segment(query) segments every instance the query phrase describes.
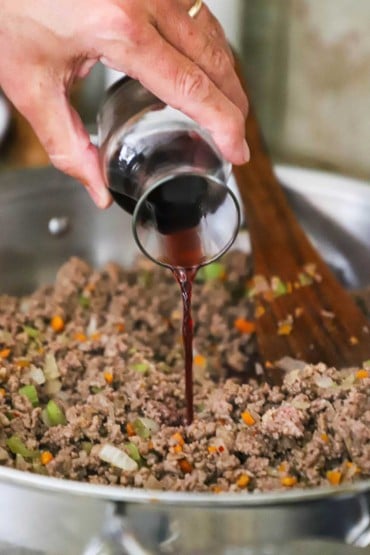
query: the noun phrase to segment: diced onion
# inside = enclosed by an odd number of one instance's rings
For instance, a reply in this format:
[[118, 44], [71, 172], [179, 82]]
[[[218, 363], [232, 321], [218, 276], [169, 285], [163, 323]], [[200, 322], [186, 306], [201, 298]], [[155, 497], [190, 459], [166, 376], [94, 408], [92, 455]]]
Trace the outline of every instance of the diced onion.
[[340, 389], [347, 390], [352, 388], [354, 384], [355, 380], [355, 374], [351, 373], [349, 373], [343, 380], [341, 384], [340, 385]]
[[41, 368], [31, 365], [30, 369], [28, 373], [29, 376], [32, 381], [38, 385], [41, 385], [45, 383], [45, 376]]
[[45, 355], [44, 374], [47, 382], [48, 381], [53, 380], [59, 377], [60, 376], [60, 372], [54, 355], [50, 353], [49, 353]]
[[91, 336], [95, 334], [97, 331], [97, 319], [96, 315], [92, 315], [86, 329], [86, 334], [87, 336]]
[[55, 380], [50, 380], [46, 383], [45, 388], [45, 392], [50, 396], [56, 395], [61, 390], [62, 384], [59, 379], [53, 379]]
[[310, 407], [310, 403], [309, 402], [298, 399], [294, 399], [291, 401], [291, 405], [295, 408], [299, 410], [305, 410], [309, 408]]
[[302, 370], [305, 368], [306, 364], [304, 361], [298, 360], [291, 357], [285, 356], [278, 361], [276, 362], [276, 366], [280, 369], [286, 372], [289, 372], [299, 370], [297, 371]]
[[331, 377], [324, 375], [319, 375], [314, 377], [314, 381], [317, 386], [324, 389], [329, 388], [335, 386], [335, 384]]
[[98, 456], [103, 461], [116, 467], [128, 472], [132, 472], [138, 470], [138, 466], [137, 462], [127, 455], [125, 452], [110, 444], [105, 444], [101, 449]]

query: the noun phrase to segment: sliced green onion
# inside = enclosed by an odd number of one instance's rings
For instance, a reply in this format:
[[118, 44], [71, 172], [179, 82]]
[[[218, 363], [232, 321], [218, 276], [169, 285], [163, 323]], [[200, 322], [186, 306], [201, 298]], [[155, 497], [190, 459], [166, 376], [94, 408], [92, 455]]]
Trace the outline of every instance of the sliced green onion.
[[45, 408], [42, 412], [42, 417], [45, 424], [50, 427], [60, 425], [65, 425], [67, 422], [65, 415], [62, 409], [58, 405], [54, 400], [50, 400]]
[[12, 453], [16, 455], [20, 455], [25, 458], [34, 458], [39, 457], [40, 454], [39, 451], [35, 451], [28, 449], [24, 443], [16, 434], [7, 439], [6, 444], [8, 448]]
[[31, 403], [33, 407], [37, 407], [39, 404], [38, 394], [36, 389], [34, 385], [24, 385], [26, 386], [22, 386], [19, 390], [19, 394], [24, 396], [28, 398], [28, 399]]
[[149, 363], [145, 362], [141, 362], [143, 363], [136, 363], [131, 366], [132, 369], [137, 372], [145, 374], [149, 373], [150, 367]]
[[125, 443], [125, 447], [126, 451], [130, 458], [131, 458], [139, 464], [139, 465], [142, 464], [143, 460], [141, 456], [138, 448], [135, 443], [131, 442], [126, 444]]

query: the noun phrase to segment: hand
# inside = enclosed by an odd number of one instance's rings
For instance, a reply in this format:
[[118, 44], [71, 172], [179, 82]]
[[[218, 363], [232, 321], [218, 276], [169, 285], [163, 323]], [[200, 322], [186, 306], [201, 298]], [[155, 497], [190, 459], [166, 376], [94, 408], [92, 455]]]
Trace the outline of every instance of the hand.
[[31, 124], [55, 166], [78, 179], [83, 183], [98, 206], [107, 207], [111, 201], [99, 164], [97, 149], [90, 142], [90, 138], [79, 117], [69, 103], [68, 94], [73, 83], [79, 78], [84, 77], [98, 60], [112, 68], [125, 73], [138, 80], [166, 103], [181, 110], [210, 131], [224, 156], [234, 164], [245, 163], [250, 155], [244, 139], [244, 123], [247, 110], [247, 99], [234, 71], [233, 58], [220, 25], [204, 4], [194, 20], [187, 14], [194, 0], [58, 0], [1, 0], [0, 23], [0, 84], [9, 98]]

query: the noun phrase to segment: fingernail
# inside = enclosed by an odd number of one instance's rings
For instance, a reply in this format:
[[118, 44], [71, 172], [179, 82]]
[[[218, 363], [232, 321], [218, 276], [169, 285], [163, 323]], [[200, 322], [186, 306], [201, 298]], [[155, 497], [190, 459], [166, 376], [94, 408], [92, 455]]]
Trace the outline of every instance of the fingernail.
[[247, 140], [244, 140], [243, 145], [243, 158], [245, 163], [249, 161], [250, 159], [250, 150], [248, 145], [246, 141]]
[[95, 203], [98, 207], [103, 209], [108, 207], [111, 203], [112, 200], [109, 191], [104, 187], [100, 187], [97, 189], [90, 187], [88, 189], [90, 195]]

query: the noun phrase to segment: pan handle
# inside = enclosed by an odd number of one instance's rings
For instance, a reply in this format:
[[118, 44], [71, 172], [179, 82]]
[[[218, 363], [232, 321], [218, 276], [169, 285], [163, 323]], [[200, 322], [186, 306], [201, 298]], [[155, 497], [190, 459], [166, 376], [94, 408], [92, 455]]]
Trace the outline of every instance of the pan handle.
[[135, 536], [128, 523], [127, 519], [119, 515], [109, 519], [109, 523], [101, 536], [93, 539], [89, 544], [83, 553], [83, 555], [106, 555], [113, 553], [116, 555], [153, 555], [153, 553], [142, 546]]

